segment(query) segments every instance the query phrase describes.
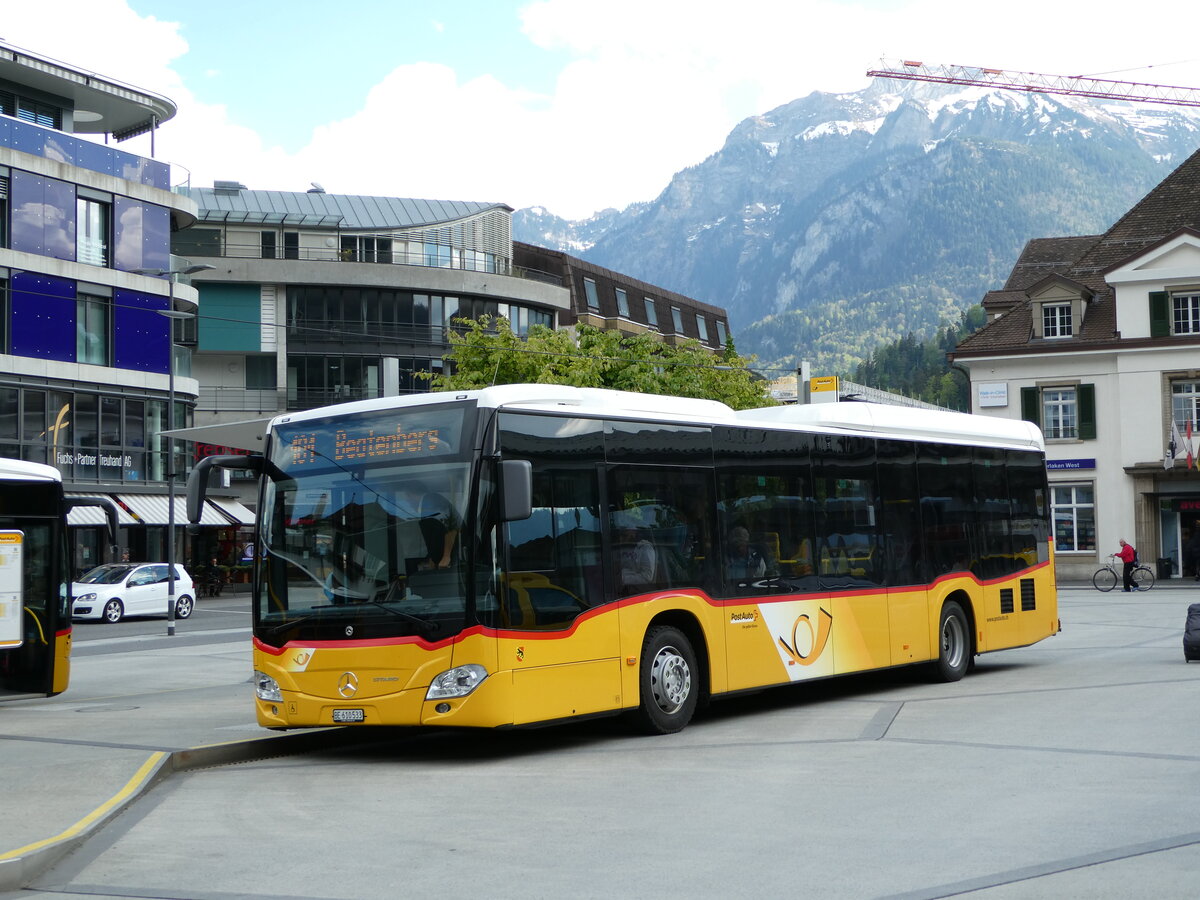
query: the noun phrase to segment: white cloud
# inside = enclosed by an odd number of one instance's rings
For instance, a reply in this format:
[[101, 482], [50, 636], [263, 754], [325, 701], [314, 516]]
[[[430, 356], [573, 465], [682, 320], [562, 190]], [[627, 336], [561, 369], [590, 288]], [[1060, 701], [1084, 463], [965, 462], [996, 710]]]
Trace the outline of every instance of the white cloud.
[[[232, 123], [225, 106], [200, 104], [171, 67], [189, 49], [176, 23], [136, 15], [120, 0], [63, 0], [52, 7], [18, 4], [6, 9], [3, 39], [170, 97], [180, 111], [157, 135], [156, 156], [173, 163], [197, 185], [231, 177], [257, 188], [300, 190], [316, 179], [335, 192], [506, 202], [514, 206], [540, 205], [572, 218], [656, 196], [674, 173], [717, 151], [736, 122], [813, 92], [857, 90], [882, 56], [1065, 74], [1100, 74], [1113, 79], [1200, 85], [1200, 64], [1165, 65], [1194, 55], [1186, 29], [1129, 28], [1127, 3], [1094, 2], [1084, 17], [1072, 5], [1014, 0], [982, 21], [956, 0], [796, 0], [741, 0], [736, 6], [707, 0], [537, 0], [519, 13], [528, 41], [569, 60], [557, 73], [549, 96], [508, 87], [503, 70], [465, 81], [448, 65], [408, 59], [363, 95], [359, 111], [335, 121], [312, 121], [312, 141], [295, 153], [286, 153], [267, 136]], [[1160, 0], [1155, 22], [1189, 21], [1194, 14], [1190, 0]], [[1129, 73], [1117, 71], [1152, 64], [1157, 68]]]

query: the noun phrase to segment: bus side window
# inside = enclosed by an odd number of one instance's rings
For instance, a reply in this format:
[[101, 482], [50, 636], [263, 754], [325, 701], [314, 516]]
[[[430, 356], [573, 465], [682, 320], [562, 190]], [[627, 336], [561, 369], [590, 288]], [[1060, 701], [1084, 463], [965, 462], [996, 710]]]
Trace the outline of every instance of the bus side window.
[[878, 443], [878, 475], [884, 546], [883, 562], [887, 584], [896, 586], [921, 584], [928, 580], [924, 570], [924, 553], [922, 541], [920, 489], [917, 482], [915, 465], [917, 457], [915, 444], [908, 441], [881, 439]]
[[876, 448], [874, 439], [839, 435], [831, 439], [814, 456], [813, 475], [817, 517], [817, 547], [821, 585], [826, 588], [842, 589], [883, 584], [883, 573], [878, 492], [875, 461]]
[[609, 521], [613, 544], [613, 581], [619, 597], [656, 589], [694, 587], [709, 591], [715, 550], [712, 534], [714, 511], [710, 473], [704, 469], [658, 466], [616, 466], [609, 472]]

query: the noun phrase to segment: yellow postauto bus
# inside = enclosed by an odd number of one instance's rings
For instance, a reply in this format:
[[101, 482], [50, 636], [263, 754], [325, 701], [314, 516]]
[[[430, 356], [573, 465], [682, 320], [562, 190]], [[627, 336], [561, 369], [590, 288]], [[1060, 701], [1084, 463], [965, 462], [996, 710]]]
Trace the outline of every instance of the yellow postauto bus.
[[110, 497], [65, 497], [60, 471], [45, 464], [0, 458], [0, 701], [55, 695], [68, 688], [71, 642], [70, 559], [67, 542], [67, 514], [72, 507], [101, 506], [108, 519], [109, 545], [115, 540], [116, 510]]
[[717, 402], [545, 385], [509, 385], [473, 391], [375, 399], [276, 417], [268, 426], [262, 457], [212, 457], [198, 465], [189, 484], [189, 509], [199, 511], [210, 465], [255, 469], [260, 479], [253, 599], [253, 651], [258, 722], [278, 729], [339, 724], [504, 727], [626, 712], [651, 734], [679, 731], [705, 701], [775, 685], [919, 663], [947, 682], [963, 677], [977, 654], [1032, 644], [1059, 631], [1042, 436], [1030, 423], [859, 403], [735, 411]]

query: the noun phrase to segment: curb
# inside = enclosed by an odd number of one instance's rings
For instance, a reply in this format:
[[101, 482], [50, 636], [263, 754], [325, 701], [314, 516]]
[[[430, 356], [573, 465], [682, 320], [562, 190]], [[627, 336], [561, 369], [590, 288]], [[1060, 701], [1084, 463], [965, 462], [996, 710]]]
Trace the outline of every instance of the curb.
[[378, 742], [387, 735], [351, 728], [330, 728], [285, 735], [271, 735], [247, 740], [208, 745], [173, 751], [157, 751], [151, 754], [119, 791], [90, 813], [60, 833], [7, 852], [0, 852], [0, 893], [22, 890], [84, 843], [105, 825], [162, 781], [174, 774], [203, 768], [251, 761], [324, 749]]

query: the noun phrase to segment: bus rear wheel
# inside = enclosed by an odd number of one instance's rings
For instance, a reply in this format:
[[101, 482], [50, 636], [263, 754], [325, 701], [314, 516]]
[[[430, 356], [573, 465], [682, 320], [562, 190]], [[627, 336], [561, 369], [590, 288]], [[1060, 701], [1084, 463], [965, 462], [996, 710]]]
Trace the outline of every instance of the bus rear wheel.
[[971, 662], [970, 632], [967, 617], [960, 604], [955, 601], [948, 601], [943, 606], [940, 619], [939, 632], [939, 656], [934, 668], [939, 681], [951, 682], [960, 680], [965, 674]]
[[700, 691], [699, 676], [695, 654], [687, 637], [679, 630], [670, 626], [658, 626], [648, 631], [643, 645], [639, 677], [640, 687], [640, 704], [636, 717], [640, 729], [649, 734], [668, 734], [680, 731], [689, 723], [695, 711]]

